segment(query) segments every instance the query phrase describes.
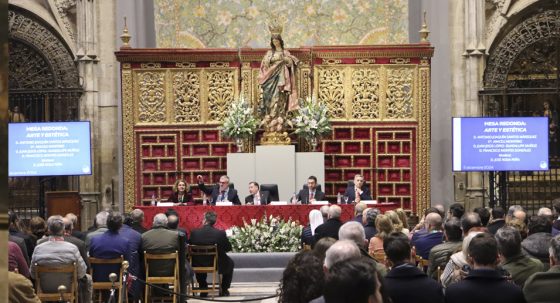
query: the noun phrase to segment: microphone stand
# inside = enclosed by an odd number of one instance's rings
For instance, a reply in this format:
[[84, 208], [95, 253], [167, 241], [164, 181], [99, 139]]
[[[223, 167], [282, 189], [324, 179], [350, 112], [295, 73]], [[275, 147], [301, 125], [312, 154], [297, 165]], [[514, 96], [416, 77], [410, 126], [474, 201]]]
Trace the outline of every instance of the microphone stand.
[[64, 293], [66, 293], [67, 289], [65, 285], [60, 285], [57, 289], [60, 295], [58, 302], [61, 303], [66, 303], [68, 302], [64, 300]]
[[109, 297], [107, 301], [107, 303], [116, 303], [115, 298], [115, 283], [117, 280], [117, 276], [114, 272], [109, 275], [109, 279], [112, 283]]
[[125, 260], [125, 261], [122, 262], [123, 277], [122, 278], [122, 287], [121, 292], [125, 299], [123, 300], [128, 303], [128, 284], [127, 286], [128, 280], [128, 274], [129, 262]]

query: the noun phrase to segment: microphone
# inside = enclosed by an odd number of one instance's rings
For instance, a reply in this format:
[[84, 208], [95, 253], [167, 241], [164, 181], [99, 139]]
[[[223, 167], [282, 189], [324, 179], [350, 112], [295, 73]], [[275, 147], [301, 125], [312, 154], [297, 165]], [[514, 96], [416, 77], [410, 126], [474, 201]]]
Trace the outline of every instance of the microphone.
[[67, 291], [67, 289], [65, 285], [60, 285], [57, 289], [60, 295], [59, 303], [60, 302], [64, 302], [64, 293], [68, 292]]
[[116, 282], [118, 277], [117, 278], [117, 274], [113, 273], [110, 273], [109, 275], [109, 279], [112, 283]]

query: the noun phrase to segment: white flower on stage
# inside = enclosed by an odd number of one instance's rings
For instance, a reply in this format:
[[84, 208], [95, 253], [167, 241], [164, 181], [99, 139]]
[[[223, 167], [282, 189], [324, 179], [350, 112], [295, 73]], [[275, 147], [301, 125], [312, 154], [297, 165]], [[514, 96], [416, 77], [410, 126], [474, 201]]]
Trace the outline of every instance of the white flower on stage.
[[291, 220], [286, 221], [280, 218], [272, 216], [268, 217], [264, 216], [259, 220], [255, 219], [251, 219], [249, 224], [244, 220], [244, 226], [240, 227], [233, 227], [233, 234], [230, 238], [234, 251], [239, 252], [298, 252], [301, 248], [299, 241], [303, 227], [296, 222]]

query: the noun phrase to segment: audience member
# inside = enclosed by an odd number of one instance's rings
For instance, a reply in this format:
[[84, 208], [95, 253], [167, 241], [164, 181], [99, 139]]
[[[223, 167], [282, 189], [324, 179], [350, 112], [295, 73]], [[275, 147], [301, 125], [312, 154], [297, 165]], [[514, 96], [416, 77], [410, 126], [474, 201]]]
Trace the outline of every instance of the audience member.
[[330, 269], [325, 281], [324, 296], [325, 303], [382, 303], [383, 299], [380, 292], [380, 280], [375, 270], [375, 266], [371, 260], [358, 258], [349, 260], [345, 262], [339, 262], [334, 264]]
[[525, 211], [521, 210], [515, 210], [513, 214], [513, 218], [511, 219], [517, 219], [527, 224], [527, 215]]
[[556, 236], [556, 235], [560, 234], [560, 198], [556, 198], [558, 199], [553, 200], [553, 217], [554, 219], [552, 227], [552, 236]]
[[389, 217], [393, 225], [393, 227], [394, 231], [399, 232], [401, 232], [408, 236], [409, 234], [409, 230], [405, 228], [404, 227], [403, 223], [400, 219], [396, 211], [390, 210], [385, 212], [385, 215]]
[[400, 220], [403, 225], [403, 229], [409, 230], [410, 233], [408, 219], [406, 212], [401, 208], [397, 208], [395, 211], [398, 216]]
[[17, 272], [29, 279], [31, 278], [28, 265], [26, 262], [22, 252], [18, 245], [12, 241], [8, 241], [8, 270], [11, 272]]
[[358, 203], [364, 200], [372, 200], [370, 190], [365, 183], [363, 176], [357, 173], [354, 177], [353, 184], [349, 184], [349, 185], [346, 189], [344, 196], [348, 198], [349, 203], [353, 202]]
[[180, 217], [178, 213], [173, 210], [173, 213], [167, 214], [166, 212], [166, 214], [168, 218], [168, 222], [167, 226], [169, 230], [174, 230], [178, 231], [181, 236], [181, 234], [184, 236], [185, 240], [188, 239], [188, 232], [184, 229], [180, 227], [179, 228], [180, 221]]
[[496, 233], [495, 237], [497, 241], [498, 249], [501, 261], [501, 266], [510, 274], [513, 281], [518, 286], [522, 287], [528, 277], [537, 272], [541, 272], [544, 270], [543, 265], [538, 259], [528, 257], [522, 254], [521, 249], [521, 237], [519, 233], [515, 228], [506, 226], [502, 228]]
[[325, 254], [324, 266], [327, 271], [331, 268], [331, 266], [338, 262], [344, 261], [355, 258], [360, 259], [361, 257], [361, 253], [359, 247], [353, 241], [347, 240], [339, 240], [332, 245], [328, 248]]
[[[130, 244], [129, 240], [118, 233], [121, 228], [123, 219], [121, 213], [112, 211], [108, 213], [106, 224], [108, 230], [102, 234], [92, 238], [90, 243], [89, 254], [92, 257], [102, 259], [110, 259], [117, 258], [122, 256], [126, 261], [131, 262], [131, 257]], [[121, 267], [112, 265], [108, 266], [104, 265], [98, 265], [94, 268], [92, 279], [96, 282], [105, 282], [109, 281], [109, 274], [116, 271]]]
[[473, 211], [479, 215], [483, 227], [487, 227], [488, 224], [491, 216], [490, 212], [487, 208], [483, 207], [478, 207], [473, 210]]
[[224, 175], [220, 177], [218, 184], [213, 186], [210, 188], [206, 187], [202, 176], [198, 174], [197, 178], [198, 184], [199, 189], [205, 194], [211, 197], [210, 205], [214, 205], [218, 202], [230, 201], [235, 205], [241, 205], [241, 203], [238, 196], [237, 191], [229, 186], [230, 180], [228, 176]]
[[381, 276], [385, 276], [387, 271], [385, 266], [377, 262], [368, 252], [365, 248], [367, 247], [368, 243], [365, 237], [365, 232], [363, 226], [359, 223], [354, 221], [350, 221], [344, 224], [343, 224], [339, 231], [339, 240], [348, 240], [353, 241], [357, 245], [360, 250], [362, 257], [369, 258], [375, 261], [376, 267]]
[[[63, 216], [56, 215], [48, 218], [47, 223], [49, 236], [47, 241], [38, 245], [35, 249], [32, 257], [30, 271], [31, 276], [35, 277], [35, 265], [48, 266], [53, 266], [68, 265], [74, 263], [76, 264], [79, 289], [79, 295], [83, 302], [90, 302], [92, 297], [92, 288], [91, 277], [86, 274], [87, 267], [77, 247], [73, 244], [64, 240], [63, 236], [64, 230]], [[60, 284], [60, 280], [50, 277], [41, 277], [41, 286], [44, 292], [57, 292], [57, 289]]]
[[340, 220], [341, 210], [340, 206], [336, 205], [330, 205], [328, 212], [328, 220], [323, 223], [316, 228], [314, 238], [315, 242], [319, 241], [322, 237], [330, 237], [334, 238], [338, 240], [338, 232], [342, 224]]
[[445, 294], [445, 302], [452, 303], [466, 303], [481, 302], [504, 303], [521, 303], [525, 302], [523, 294], [519, 287], [507, 281], [497, 269], [497, 259], [498, 251], [496, 239], [491, 234], [485, 233], [480, 233], [473, 238], [468, 246], [468, 257], [470, 269], [465, 279], [448, 287]]
[[333, 238], [329, 237], [324, 237], [326, 238], [323, 238], [317, 242], [315, 244], [312, 251], [321, 261], [322, 262], [324, 262], [326, 254], [326, 252], [337, 240]]
[[320, 207], [320, 211], [323, 217], [323, 222], [326, 222], [328, 219], [329, 205], [324, 205]]
[[445, 218], [445, 207], [441, 204], [436, 204], [432, 206], [432, 207], [436, 209], [439, 215], [443, 218]]
[[483, 228], [482, 223], [480, 217], [477, 213], [471, 212], [466, 212], [461, 219], [461, 227], [463, 231], [463, 235], [467, 235], [468, 234], [472, 231], [485, 231], [485, 228]]
[[104, 233], [108, 230], [106, 226], [107, 219], [108, 215], [108, 211], [104, 210], [96, 214], [95, 221], [97, 228], [86, 235], [86, 248], [89, 252], [89, 248], [91, 241], [91, 239], [96, 236], [100, 235]]
[[[410, 244], [408, 237], [401, 233], [397, 232], [393, 232], [384, 239], [384, 245], [387, 258], [391, 264], [392, 269], [387, 274], [384, 279], [384, 287], [393, 303], [406, 303], [410, 302], [421, 303], [443, 302], [443, 296], [442, 287], [434, 280], [430, 278], [423, 272], [415, 266], [415, 256]], [[433, 213], [432, 215], [442, 218], [438, 214]]]
[[[67, 217], [63, 217], [63, 222], [64, 226], [63, 237], [64, 241], [74, 244], [78, 249], [83, 260], [86, 265], [88, 273], [90, 269], [90, 265], [88, 257], [88, 252], [86, 248], [85, 242], [73, 236], [71, 236], [73, 228], [73, 222]], [[39, 239], [38, 244], [41, 244], [48, 241], [48, 238], [44, 238], [40, 240]]]
[[132, 222], [130, 225], [130, 227], [141, 234], [145, 233], [148, 230], [143, 226], [144, 218], [144, 212], [140, 209], [135, 209], [131, 211], [130, 215]]
[[258, 183], [254, 181], [250, 181], [252, 182], [249, 182], [249, 195], [245, 197], [245, 204], [248, 205], [266, 205], [270, 203], [269, 191], [260, 191], [260, 187]]
[[314, 244], [314, 237], [316, 228], [320, 225], [323, 224], [323, 218], [321, 212], [318, 210], [314, 209], [310, 211], [309, 216], [309, 224], [305, 227], [303, 228], [301, 238], [302, 243], [305, 245], [313, 246]]
[[424, 259], [429, 259], [430, 250], [435, 246], [443, 242], [442, 219], [439, 214], [435, 213], [431, 213], [426, 216], [425, 223], [425, 227], [428, 232], [427, 233], [416, 238], [411, 244], [416, 248], [416, 253]]
[[368, 251], [371, 255], [377, 252], [383, 251], [383, 241], [385, 237], [389, 234], [394, 231], [393, 225], [389, 217], [385, 215], [377, 215], [375, 223], [377, 232], [374, 237], [371, 238], [369, 242]]
[[471, 241], [475, 236], [481, 232], [477, 231], [473, 231], [464, 237], [462, 245], [462, 250], [451, 255], [451, 256], [444, 269], [440, 278], [441, 283], [444, 288], [461, 280], [467, 275], [467, 272], [463, 270], [466, 264], [468, 265], [467, 259], [468, 251], [468, 247]]
[[29, 265], [30, 263], [30, 257], [27, 251], [27, 250], [24, 239], [16, 236], [10, 235], [8, 236], [8, 240], [17, 244], [21, 251], [24, 257], [27, 264]]
[[445, 212], [442, 216], [439, 209], [435, 207], [430, 207], [424, 211], [424, 214], [417, 225], [410, 231], [409, 237], [411, 241], [415, 241], [415, 238], [425, 234], [427, 233], [427, 231], [425, 227], [425, 219], [427, 215], [431, 213], [435, 213], [440, 214], [441, 217], [444, 218]]
[[325, 194], [321, 190], [317, 188], [317, 178], [314, 176], [310, 176], [307, 181], [307, 188], [304, 187], [297, 195], [297, 201], [299, 201], [303, 204], [309, 204], [312, 202], [317, 201], [321, 201], [325, 199]]
[[462, 242], [462, 232], [459, 218], [452, 217], [452, 218], [446, 221], [444, 225], [444, 234], [445, 242], [441, 244], [434, 246], [430, 251], [428, 259], [429, 259], [429, 264], [427, 272], [427, 276], [437, 279], [437, 271], [438, 267], [444, 269], [452, 254], [461, 250]]
[[552, 210], [550, 208], [546, 207], [542, 207], [538, 210], [537, 215], [537, 216], [544, 217], [548, 218], [549, 220], [552, 219]]
[[[123, 223], [118, 233], [129, 241], [129, 251], [130, 257], [129, 266], [128, 270], [131, 275], [144, 279], [145, 274], [140, 263], [141, 259], [142, 247], [142, 237], [141, 233], [135, 230], [128, 225], [124, 224]], [[141, 282], [137, 280], [133, 280], [128, 292], [132, 301], [136, 302], [141, 299], [142, 294], [142, 286]], [[128, 217], [131, 217], [129, 213]]]
[[30, 219], [29, 224], [31, 235], [33, 239], [35, 246], [38, 240], [43, 238], [45, 234], [47, 229], [46, 224], [43, 218], [38, 216], [34, 216]]
[[490, 223], [487, 226], [489, 233], [494, 234], [496, 233], [498, 229], [499, 229], [505, 225], [505, 221], [504, 217], [505, 215], [504, 211], [502, 207], [497, 206], [492, 209], [491, 215], [492, 219]]
[[506, 225], [507, 226], [513, 227], [519, 231], [522, 238], [523, 239], [525, 239], [527, 236], [527, 227], [524, 221], [521, 220], [516, 218], [513, 218], [507, 222]]
[[560, 236], [555, 236], [550, 242], [549, 254], [550, 260], [550, 269], [546, 272], [535, 273], [526, 280], [523, 290], [526, 299], [528, 303], [558, 302], [560, 295]]
[[279, 298], [278, 302], [283, 303], [306, 303], [321, 296], [322, 294], [325, 282], [325, 275], [323, 271], [323, 266], [321, 260], [315, 256], [312, 252], [307, 251], [303, 251], [296, 254], [289, 262], [283, 272], [282, 278], [280, 282], [279, 293]]
[[[218, 254], [218, 271], [222, 276], [220, 294], [222, 296], [229, 296], [229, 290], [233, 276], [234, 264], [233, 260], [227, 255], [227, 252], [231, 251], [232, 247], [226, 235], [225, 231], [215, 228], [214, 225], [216, 223], [217, 217], [215, 212], [210, 211], [205, 213], [201, 228], [192, 230], [189, 243], [193, 245], [212, 245], [217, 244]], [[193, 257], [192, 263], [193, 267], [198, 266], [208, 266], [212, 264], [212, 260], [204, 257]], [[206, 280], [208, 274], [204, 273], [197, 273], [196, 278], [201, 288], [204, 289], [208, 287]], [[205, 293], [200, 294], [204, 295]]]
[[85, 243], [86, 233], [82, 232], [75, 227], [79, 226], [78, 221], [78, 217], [73, 213], [69, 213], [64, 216], [67, 218], [72, 222], [73, 229], [72, 230], [71, 236], [72, 236], [79, 239]]
[[454, 203], [452, 204], [451, 204], [449, 209], [447, 219], [454, 217], [461, 219], [462, 218], [464, 213], [465, 213], [465, 209], [462, 203]]
[[30, 280], [20, 274], [9, 271], [8, 274], [8, 303], [41, 303], [41, 300], [37, 296]]
[[524, 210], [522, 206], [518, 205], [513, 205], [509, 207], [506, 217], [506, 223], [507, 223], [512, 219], [514, 218], [514, 212], [517, 211], [522, 211]]
[[361, 202], [360, 203], [356, 203], [354, 206], [354, 217], [352, 220], [362, 224], [363, 212], [367, 207], [367, 206], [365, 203]]
[[549, 259], [549, 245], [552, 238], [551, 232], [552, 224], [549, 218], [541, 216], [534, 216], [530, 218], [528, 228], [528, 237], [524, 239], [521, 243], [522, 248], [524, 253], [541, 261], [545, 265], [545, 269], [548, 269]]
[[379, 214], [379, 210], [376, 208], [370, 208], [372, 209], [368, 209], [364, 210], [363, 221], [366, 238], [368, 241], [374, 236], [377, 234], [377, 230], [375, 226], [375, 221], [377, 217]]
[[34, 251], [35, 243], [33, 237], [25, 233], [20, 221], [16, 213], [10, 210], [8, 211], [9, 223], [8, 231], [10, 236], [17, 237], [23, 240], [26, 248], [25, 251], [30, 259]]

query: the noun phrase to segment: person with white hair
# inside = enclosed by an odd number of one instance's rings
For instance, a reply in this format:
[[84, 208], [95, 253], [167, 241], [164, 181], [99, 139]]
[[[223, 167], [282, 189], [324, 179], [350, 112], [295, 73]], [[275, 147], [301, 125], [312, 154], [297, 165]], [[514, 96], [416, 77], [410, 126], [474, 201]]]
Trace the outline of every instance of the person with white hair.
[[314, 238], [315, 242], [319, 241], [322, 237], [330, 237], [334, 238], [338, 240], [338, 232], [342, 224], [341, 220], [340, 222], [341, 210], [340, 206], [336, 205], [330, 205], [328, 213], [328, 220], [316, 228]]
[[537, 215], [538, 216], [550, 218], [552, 218], [552, 210], [550, 208], [546, 207], [543, 207], [539, 209]]
[[314, 244], [314, 237], [316, 228], [320, 225], [324, 223], [322, 215], [320, 211], [315, 209], [314, 209], [310, 211], [309, 216], [309, 224], [305, 227], [304, 227], [302, 231], [301, 240], [304, 245], [308, 245], [313, 246]]
[[355, 258], [360, 258], [361, 254], [359, 249], [357, 245], [353, 241], [349, 240], [339, 240], [332, 245], [326, 252], [324, 264], [324, 269], [327, 271], [333, 265], [338, 262], [344, 261]]
[[444, 288], [463, 279], [467, 274], [467, 272], [463, 271], [463, 267], [468, 264], [467, 260], [468, 254], [468, 247], [472, 239], [478, 234], [483, 233], [479, 231], [471, 231], [464, 239], [462, 245], [462, 251], [457, 252], [452, 255], [451, 256], [441, 276], [440, 280]]
[[376, 266], [376, 270], [380, 273], [381, 276], [385, 276], [387, 270], [385, 266], [379, 263], [369, 254], [367, 250], [368, 242], [366, 238], [364, 227], [360, 223], [353, 221], [349, 221], [341, 226], [339, 233], [339, 240], [349, 240], [354, 242], [358, 247], [362, 256], [362, 257], [373, 260]]
[[[179, 250], [180, 243], [179, 242], [179, 236], [178, 231], [174, 231], [167, 229], [168, 219], [164, 213], [159, 213], [154, 216], [153, 221], [152, 229], [143, 234], [142, 235], [142, 249], [148, 253], [172, 253]], [[166, 276], [173, 272], [174, 266], [174, 261], [170, 262], [164, 260], [155, 265], [155, 260], [150, 268], [150, 273], [155, 276]]]
[[96, 236], [105, 233], [108, 229], [106, 224], [107, 222], [107, 218], [109, 213], [105, 210], [103, 210], [96, 214], [95, 218], [95, 222], [97, 227], [97, 229], [93, 231], [88, 233], [86, 236], [85, 245], [86, 243], [86, 251], [89, 251], [90, 243], [91, 243], [91, 239]]

